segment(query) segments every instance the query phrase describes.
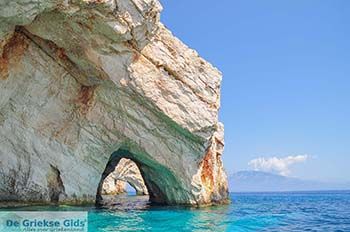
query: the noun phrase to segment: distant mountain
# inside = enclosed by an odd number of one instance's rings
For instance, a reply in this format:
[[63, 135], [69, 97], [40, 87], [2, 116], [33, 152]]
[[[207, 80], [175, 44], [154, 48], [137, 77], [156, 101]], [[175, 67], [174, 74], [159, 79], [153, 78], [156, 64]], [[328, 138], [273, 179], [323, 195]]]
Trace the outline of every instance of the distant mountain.
[[350, 190], [350, 183], [329, 183], [316, 181], [304, 180], [264, 172], [256, 171], [241, 171], [229, 176], [229, 186], [231, 192], [268, 192], [291, 191], [307, 191], [330, 190]]

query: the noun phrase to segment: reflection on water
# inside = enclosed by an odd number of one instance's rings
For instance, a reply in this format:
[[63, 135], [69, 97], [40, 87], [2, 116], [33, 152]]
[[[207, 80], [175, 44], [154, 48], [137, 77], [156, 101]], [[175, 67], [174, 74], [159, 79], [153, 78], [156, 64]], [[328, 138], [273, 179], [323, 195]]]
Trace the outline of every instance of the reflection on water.
[[89, 231], [165, 231], [204, 231], [226, 231], [226, 226], [224, 222], [228, 212], [229, 206], [224, 206], [200, 208], [168, 206], [153, 205], [147, 200], [149, 200], [148, 196], [137, 196], [120, 195], [116, 196], [104, 196], [104, 205], [100, 208], [90, 209], [89, 216]]
[[199, 208], [156, 206], [150, 204], [147, 196], [122, 196], [106, 198], [106, 205], [99, 209], [94, 206], [75, 207], [63, 206], [37, 206], [17, 208], [11, 210], [74, 211], [89, 211], [89, 231], [93, 232], [122, 231], [193, 231], [197, 232], [201, 231], [230, 231], [239, 232], [262, 231], [350, 231], [350, 192], [315, 192], [311, 193], [275, 193], [237, 194], [231, 195], [232, 205]]
[[149, 208], [151, 204], [149, 201], [149, 197], [150, 196], [146, 195], [139, 196], [135, 194], [131, 195], [125, 194], [121, 194], [117, 195], [102, 195], [103, 200], [101, 201], [102, 205], [98, 207], [99, 209], [114, 210], [124, 211], [131, 210], [144, 210]]

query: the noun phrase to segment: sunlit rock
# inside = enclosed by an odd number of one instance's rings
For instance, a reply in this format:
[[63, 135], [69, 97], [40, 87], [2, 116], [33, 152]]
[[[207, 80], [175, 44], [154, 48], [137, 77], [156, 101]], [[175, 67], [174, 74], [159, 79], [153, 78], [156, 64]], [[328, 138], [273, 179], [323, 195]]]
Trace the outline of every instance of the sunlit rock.
[[135, 190], [138, 195], [148, 195], [148, 191], [141, 174], [136, 164], [132, 161], [128, 159], [122, 158], [119, 162], [112, 173], [111, 173], [104, 179], [102, 189], [102, 194], [109, 195], [114, 195], [127, 192], [126, 183], [129, 183]]
[[221, 76], [220, 72], [177, 39], [159, 22], [161, 6], [157, 0], [101, 0], [24, 1], [0, 1], [0, 200], [78, 203], [95, 201], [102, 189], [103, 180], [112, 172], [123, 157], [135, 162], [139, 168], [152, 202], [171, 204], [183, 204], [200, 205], [226, 202], [228, 195], [227, 182], [221, 158], [223, 147], [223, 126], [218, 122]]

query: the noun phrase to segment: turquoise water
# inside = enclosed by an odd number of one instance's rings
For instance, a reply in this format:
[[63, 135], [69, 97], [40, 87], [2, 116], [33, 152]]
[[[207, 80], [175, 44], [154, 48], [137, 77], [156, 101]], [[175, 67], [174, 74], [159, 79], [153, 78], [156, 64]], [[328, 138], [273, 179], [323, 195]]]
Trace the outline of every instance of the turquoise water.
[[31, 207], [13, 208], [10, 210], [42, 210], [46, 211], [50, 210], [57, 211], [87, 210], [89, 221], [89, 231], [93, 232], [106, 231], [165, 231], [169, 232], [176, 231], [235, 231], [235, 232], [246, 231], [350, 231], [350, 192], [315, 192], [311, 193], [243, 193], [231, 194], [232, 204], [228, 205], [197, 209], [193, 208], [150, 206], [145, 197], [129, 196], [125, 196], [118, 198], [117, 203], [111, 205], [104, 208], [96, 208], [92, 206], [81, 207], [55, 206], [39, 206]]

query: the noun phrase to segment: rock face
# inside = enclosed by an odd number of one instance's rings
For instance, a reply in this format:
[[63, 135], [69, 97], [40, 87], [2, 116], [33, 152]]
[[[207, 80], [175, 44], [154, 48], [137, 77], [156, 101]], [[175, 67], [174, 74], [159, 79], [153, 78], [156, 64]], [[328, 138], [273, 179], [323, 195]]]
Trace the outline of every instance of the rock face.
[[102, 194], [113, 195], [127, 192], [126, 191], [126, 183], [129, 183], [136, 191], [137, 195], [148, 195], [148, 191], [141, 174], [136, 164], [132, 160], [128, 159], [122, 158], [117, 165], [114, 171], [111, 173], [104, 179], [102, 187]]
[[106, 178], [103, 184], [102, 195], [116, 195], [120, 194], [125, 193], [127, 192], [126, 187], [127, 189], [127, 182], [110, 178]]
[[159, 22], [161, 6], [157, 0], [1, 0], [0, 5], [0, 200], [78, 203], [98, 200], [102, 190], [103, 180], [111, 173], [122, 158], [130, 159], [136, 163], [148, 189], [151, 201], [160, 203], [201, 205], [226, 202], [228, 195], [227, 180], [221, 159], [223, 148], [223, 126], [218, 121], [221, 75], [219, 71], [200, 57], [175, 37]]

